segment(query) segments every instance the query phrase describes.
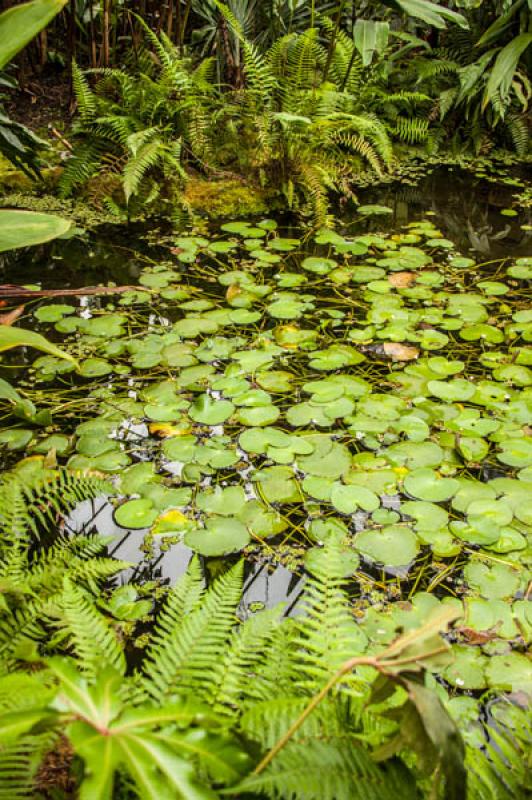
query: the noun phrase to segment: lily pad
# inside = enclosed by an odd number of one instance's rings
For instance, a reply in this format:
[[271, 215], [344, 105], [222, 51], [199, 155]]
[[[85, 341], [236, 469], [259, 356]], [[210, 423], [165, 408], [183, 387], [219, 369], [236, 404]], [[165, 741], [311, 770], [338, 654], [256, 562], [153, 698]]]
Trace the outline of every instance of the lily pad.
[[460, 485], [456, 479], [443, 477], [434, 470], [427, 468], [420, 468], [413, 471], [407, 475], [404, 481], [404, 489], [410, 495], [421, 500], [432, 502], [440, 502], [448, 500], [458, 491]]
[[356, 535], [354, 542], [355, 548], [363, 555], [373, 561], [392, 567], [406, 566], [412, 562], [418, 553], [419, 547], [417, 537], [409, 527], [401, 525], [387, 525], [380, 529], [367, 529]]
[[224, 423], [233, 413], [236, 407], [229, 401], [216, 399], [207, 394], [202, 394], [193, 403], [188, 412], [190, 417], [196, 422], [212, 426], [218, 425]]
[[114, 513], [114, 517], [117, 524], [126, 529], [138, 529], [149, 528], [154, 522], [158, 515], [158, 511], [154, 506], [151, 500], [144, 498], [130, 500], [117, 507]]
[[207, 520], [205, 527], [186, 532], [184, 539], [185, 544], [194, 551], [204, 556], [221, 556], [239, 551], [248, 545], [251, 539], [249, 532], [243, 523], [233, 518], [215, 517]]

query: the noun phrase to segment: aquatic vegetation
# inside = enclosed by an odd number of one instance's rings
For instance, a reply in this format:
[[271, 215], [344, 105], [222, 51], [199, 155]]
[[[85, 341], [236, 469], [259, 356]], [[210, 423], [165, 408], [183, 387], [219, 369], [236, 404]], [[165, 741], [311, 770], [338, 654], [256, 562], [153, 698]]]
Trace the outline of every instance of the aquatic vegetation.
[[[474, 689], [530, 691], [530, 681], [521, 665], [521, 650], [531, 634], [524, 596], [530, 576], [526, 558], [529, 529], [532, 450], [528, 433], [531, 319], [520, 290], [532, 267], [529, 257], [470, 270], [470, 259], [462, 258], [428, 219], [411, 224], [402, 233], [346, 236], [327, 230], [318, 231], [314, 252], [296, 238], [279, 235], [275, 221], [225, 223], [220, 235], [188, 234], [171, 239], [168, 261], [144, 268], [138, 286], [110, 305], [96, 299], [80, 317], [73, 305], [41, 303], [34, 313], [43, 331], [62, 335], [61, 346], [80, 362], [80, 369], [50, 354], [35, 359], [27, 374], [42, 387], [36, 392], [25, 383], [23, 397], [53, 411], [54, 424], [45, 431], [19, 424], [6, 430], [2, 439], [13, 452], [50, 453], [71, 469], [108, 474], [117, 487], [115, 520], [128, 529], [148, 529], [147, 547], [156, 550], [181, 540], [202, 556], [219, 556], [239, 552], [276, 562], [276, 546], [308, 547], [340, 535], [349, 557], [350, 574], [377, 593], [383, 617], [392, 610], [380, 570], [391, 570], [408, 597], [438, 603], [445, 595], [463, 598], [467, 614], [464, 628], [488, 637], [489, 653], [498, 640], [508, 671], [491, 670], [492, 656], [476, 657]], [[470, 658], [466, 632], [453, 645], [459, 657]], [[449, 684], [469, 689], [467, 674], [459, 670]], [[66, 392], [63, 412], [57, 393]], [[71, 427], [72, 414], [85, 420]]]

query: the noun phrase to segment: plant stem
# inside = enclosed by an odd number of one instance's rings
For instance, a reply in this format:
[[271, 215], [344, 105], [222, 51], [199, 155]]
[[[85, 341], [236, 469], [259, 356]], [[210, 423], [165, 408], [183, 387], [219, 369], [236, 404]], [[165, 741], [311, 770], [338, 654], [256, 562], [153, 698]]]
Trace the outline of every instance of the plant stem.
[[446, 651], [447, 647], [443, 645], [426, 653], [416, 654], [386, 661], [387, 649], [379, 656], [354, 657], [345, 662], [318, 693], [312, 698], [304, 710], [287, 731], [277, 742], [259, 763], [253, 772], [255, 776], [261, 774], [276, 756], [286, 745], [309, 716], [341, 679], [345, 675], [358, 666], [370, 666], [387, 675], [387, 670], [410, 663], [415, 663]]
[[326, 64], [324, 69], [323, 82], [326, 82], [333, 56], [337, 37], [346, 0], [342, 0], [339, 7], [337, 16], [335, 21], [335, 25], [330, 39]]

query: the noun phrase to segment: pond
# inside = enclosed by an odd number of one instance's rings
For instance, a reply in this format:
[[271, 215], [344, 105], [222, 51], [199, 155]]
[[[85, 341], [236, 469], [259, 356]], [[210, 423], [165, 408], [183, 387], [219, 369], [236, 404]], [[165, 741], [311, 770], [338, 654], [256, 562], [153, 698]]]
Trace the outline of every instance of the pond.
[[11, 363], [4, 371], [38, 408], [52, 413], [45, 428], [22, 419], [0, 431], [7, 465], [27, 454], [107, 475], [115, 487], [116, 496], [84, 504], [67, 523], [74, 530], [93, 527], [116, 538], [112, 553], [134, 563], [133, 580], [174, 579], [185, 570], [192, 551], [201, 554], [211, 575], [244, 552], [248, 563], [244, 611], [286, 599], [288, 613], [295, 613], [308, 549], [334, 539], [343, 549], [355, 616], [369, 640], [388, 642], [399, 620], [408, 629], [439, 604], [464, 600], [466, 617], [453, 642], [456, 660], [439, 675], [451, 694], [530, 690], [530, 669], [524, 652], [531, 635], [529, 534], [532, 523], [531, 359], [532, 317], [526, 292], [532, 273], [529, 214], [507, 214], [516, 186], [494, 186], [467, 176], [439, 172], [415, 187], [368, 190], [356, 216], [310, 238], [278, 221], [268, 219], [212, 225], [178, 234], [148, 226], [108, 228], [19, 254], [5, 263], [4, 282], [39, 282], [48, 289], [112, 282], [133, 287], [114, 296], [46, 299], [26, 304], [22, 324], [46, 334], [81, 361], [80, 374], [67, 362], [48, 355]]

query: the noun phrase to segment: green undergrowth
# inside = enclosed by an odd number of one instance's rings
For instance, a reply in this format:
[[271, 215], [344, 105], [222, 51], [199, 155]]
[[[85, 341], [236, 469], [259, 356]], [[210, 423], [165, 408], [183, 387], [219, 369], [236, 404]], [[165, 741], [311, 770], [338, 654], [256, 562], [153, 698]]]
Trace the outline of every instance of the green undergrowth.
[[[146, 261], [136, 288], [110, 299], [43, 301], [27, 307], [24, 327], [34, 326], [77, 358], [81, 367], [48, 355], [29, 360], [17, 388], [38, 410], [51, 412], [46, 429], [35, 426], [27, 407], [6, 408], [0, 439], [12, 462], [25, 456], [15, 471], [37, 472], [54, 462], [83, 473], [104, 476], [111, 482], [115, 521], [126, 529], [145, 529], [146, 559], [181, 542], [208, 560], [243, 553], [247, 559], [303, 571], [305, 554], [332, 544], [340, 549], [349, 590], [350, 613], [357, 622], [357, 655], [390, 643], [398, 629], [408, 630], [439, 609], [454, 608], [460, 617], [450, 637], [452, 660], [431, 669], [430, 681], [471, 743], [477, 741], [485, 706], [509, 698], [523, 706], [532, 692], [532, 672], [527, 654], [532, 628], [529, 602], [532, 471], [530, 408], [532, 316], [525, 296], [532, 265], [528, 257], [479, 263], [461, 254], [427, 217], [398, 232], [346, 236], [324, 228], [308, 241], [282, 235], [274, 221], [228, 223], [209, 235], [192, 231], [168, 240], [168, 259], [157, 263]], [[361, 206], [359, 214], [388, 216], [387, 207]]]

